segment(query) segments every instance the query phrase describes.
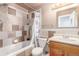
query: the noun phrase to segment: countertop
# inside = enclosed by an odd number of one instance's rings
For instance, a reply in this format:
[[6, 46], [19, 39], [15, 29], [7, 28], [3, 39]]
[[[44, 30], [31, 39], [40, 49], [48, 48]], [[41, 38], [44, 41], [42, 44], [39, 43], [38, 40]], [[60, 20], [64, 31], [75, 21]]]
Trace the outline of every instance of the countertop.
[[65, 39], [60, 37], [60, 38], [55, 37], [51, 37], [50, 39], [49, 37], [48, 43], [50, 41], [54, 41], [64, 43], [74, 45], [79, 46], [79, 38], [76, 39], [78, 40], [74, 39], [76, 40], [66, 39], [68, 38]]

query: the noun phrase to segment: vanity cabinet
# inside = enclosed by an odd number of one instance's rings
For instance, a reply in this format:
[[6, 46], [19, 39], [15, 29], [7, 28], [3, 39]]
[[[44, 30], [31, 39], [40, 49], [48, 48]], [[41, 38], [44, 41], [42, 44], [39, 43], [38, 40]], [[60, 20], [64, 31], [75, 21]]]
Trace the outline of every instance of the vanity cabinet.
[[51, 56], [79, 56], [79, 46], [74, 45], [65, 43], [58, 42], [54, 41], [50, 41], [48, 44], [50, 57]]

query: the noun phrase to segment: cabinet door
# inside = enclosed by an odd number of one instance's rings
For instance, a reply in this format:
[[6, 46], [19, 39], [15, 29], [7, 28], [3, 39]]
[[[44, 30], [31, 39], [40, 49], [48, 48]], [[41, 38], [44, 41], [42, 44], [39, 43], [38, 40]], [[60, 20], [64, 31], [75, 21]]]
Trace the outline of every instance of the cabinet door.
[[66, 52], [68, 56], [79, 56], [79, 47], [78, 46], [70, 45], [66, 45], [68, 44], [64, 45], [64, 47], [63, 47]]
[[[61, 54], [61, 55], [65, 55], [65, 56], [79, 56], [79, 46], [71, 45], [71, 44], [59, 43], [59, 42], [50, 42], [49, 47], [50, 48], [50, 52], [49, 53], [50, 53], [50, 55], [53, 55], [53, 53]], [[60, 52], [61, 51], [61, 52]], [[61, 53], [62, 53], [62, 54]]]
[[65, 55], [65, 53], [62, 47], [62, 44], [54, 42], [50, 42], [49, 46], [49, 50], [50, 56], [61, 56]]
[[64, 56], [64, 51], [62, 49], [52, 48], [51, 47], [51, 51], [50, 56]]

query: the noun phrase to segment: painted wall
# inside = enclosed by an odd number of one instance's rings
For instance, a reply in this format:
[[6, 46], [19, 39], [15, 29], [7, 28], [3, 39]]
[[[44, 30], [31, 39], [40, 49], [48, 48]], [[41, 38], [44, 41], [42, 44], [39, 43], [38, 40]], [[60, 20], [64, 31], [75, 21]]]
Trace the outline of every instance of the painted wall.
[[76, 11], [78, 15], [78, 20], [79, 18], [79, 6], [73, 7], [65, 10], [64, 8], [64, 10], [56, 11], [55, 11], [52, 9], [53, 5], [54, 4], [47, 4], [43, 6], [42, 9], [42, 28], [56, 28], [57, 26], [57, 22], [58, 16], [72, 13], [74, 9]]
[[[52, 10], [52, 4], [48, 4], [42, 7], [42, 29], [52, 29], [52, 28], [56, 28], [57, 27], [57, 17], [58, 15], [66, 14], [66, 13], [71, 13], [74, 10], [74, 8], [71, 8], [67, 10], [63, 10], [62, 12], [59, 11], [59, 12], [57, 12]], [[77, 35], [79, 31], [79, 28], [74, 29], [74, 28], [68, 28], [68, 29], [64, 28], [61, 29], [61, 28], [59, 30], [55, 30], [56, 32], [55, 34], [68, 34], [69, 33], [69, 34]], [[41, 34], [41, 36], [47, 37], [48, 36], [48, 31], [42, 30], [40, 34]], [[79, 20], [79, 6], [76, 7], [75, 9], [76, 9], [76, 12], [78, 13], [78, 20]], [[79, 22], [79, 21], [78, 21]], [[50, 31], [50, 30], [49, 31]]]
[[46, 5], [42, 7], [42, 28], [51, 28], [56, 26], [56, 12], [53, 12], [51, 6], [52, 8], [52, 4], [46, 4]]

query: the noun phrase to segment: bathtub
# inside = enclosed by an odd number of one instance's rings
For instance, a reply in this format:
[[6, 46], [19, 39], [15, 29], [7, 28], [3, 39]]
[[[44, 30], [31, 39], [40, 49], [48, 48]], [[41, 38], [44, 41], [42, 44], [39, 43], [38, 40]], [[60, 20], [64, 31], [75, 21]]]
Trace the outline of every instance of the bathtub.
[[34, 45], [29, 43], [31, 42], [29, 41], [26, 41], [22, 42], [8, 46], [1, 48], [0, 49], [0, 56], [15, 56], [20, 53], [26, 50], [34, 47]]
[[[1, 48], [0, 49], [0, 56], [16, 56], [22, 52], [25, 51], [27, 51], [31, 49], [31, 50], [34, 48], [34, 44], [33, 43], [31, 44], [30, 45], [31, 41], [25, 41], [23, 42], [22, 42], [8, 46]], [[38, 38], [38, 39], [40, 46], [40, 47], [44, 47], [46, 42], [47, 38]]]

